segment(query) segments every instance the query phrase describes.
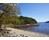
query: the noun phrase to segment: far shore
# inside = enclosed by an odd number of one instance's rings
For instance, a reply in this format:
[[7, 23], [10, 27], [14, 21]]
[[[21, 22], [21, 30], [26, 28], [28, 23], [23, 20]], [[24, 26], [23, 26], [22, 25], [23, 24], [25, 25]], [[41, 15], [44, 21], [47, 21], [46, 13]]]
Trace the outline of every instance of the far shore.
[[15, 28], [17, 27], [20, 28], [27, 28], [28, 27], [39, 26], [39, 24], [26, 24], [24, 25], [16, 25]]

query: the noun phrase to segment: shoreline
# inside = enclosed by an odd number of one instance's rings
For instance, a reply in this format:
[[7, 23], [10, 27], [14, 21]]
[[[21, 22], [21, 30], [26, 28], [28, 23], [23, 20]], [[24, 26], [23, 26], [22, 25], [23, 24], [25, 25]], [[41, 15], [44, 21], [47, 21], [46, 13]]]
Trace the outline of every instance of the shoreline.
[[49, 37], [49, 35], [43, 34], [41, 33], [28, 31], [19, 29], [9, 28], [5, 28], [8, 30], [13, 30], [9, 33], [16, 33], [12, 35], [19, 35], [16, 37], [22, 37], [22, 34], [24, 38], [25, 36], [28, 37]]
[[39, 24], [26, 24], [24, 25], [15, 25], [14, 28], [24, 28], [36, 26], [39, 26]]

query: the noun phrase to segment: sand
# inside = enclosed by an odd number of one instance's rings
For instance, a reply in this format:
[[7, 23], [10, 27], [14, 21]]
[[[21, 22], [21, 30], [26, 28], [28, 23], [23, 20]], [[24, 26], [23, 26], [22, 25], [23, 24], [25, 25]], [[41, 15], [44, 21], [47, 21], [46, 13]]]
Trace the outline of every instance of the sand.
[[8, 30], [12, 30], [8, 33], [10, 33], [10, 37], [49, 37], [49, 35], [44, 34], [35, 32], [27, 31], [18, 29], [10, 28], [5, 28]]

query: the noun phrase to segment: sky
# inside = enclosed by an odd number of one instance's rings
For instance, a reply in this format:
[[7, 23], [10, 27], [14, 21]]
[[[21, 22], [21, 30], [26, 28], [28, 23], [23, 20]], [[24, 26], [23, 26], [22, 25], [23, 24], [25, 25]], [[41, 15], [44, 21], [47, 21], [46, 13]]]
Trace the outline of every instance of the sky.
[[42, 22], [49, 21], [49, 3], [20, 3], [17, 5], [19, 5], [22, 17], [23, 16], [24, 16], [33, 18], [37, 20], [37, 22]]

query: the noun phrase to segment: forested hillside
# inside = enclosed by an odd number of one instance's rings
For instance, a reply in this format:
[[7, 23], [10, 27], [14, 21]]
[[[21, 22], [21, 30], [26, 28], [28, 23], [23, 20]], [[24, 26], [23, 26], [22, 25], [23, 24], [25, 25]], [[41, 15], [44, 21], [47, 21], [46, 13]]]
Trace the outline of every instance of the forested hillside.
[[[10, 24], [17, 25], [30, 24], [34, 24], [38, 22], [33, 18], [21, 16], [20, 13], [21, 14], [20, 10], [21, 11], [19, 7], [18, 8], [17, 4], [12, 4], [8, 3], [10, 4], [6, 3], [8, 4], [1, 3], [0, 6], [0, 26], [1, 28], [2, 24]], [[19, 17], [18, 15], [19, 15], [20, 15]]]

